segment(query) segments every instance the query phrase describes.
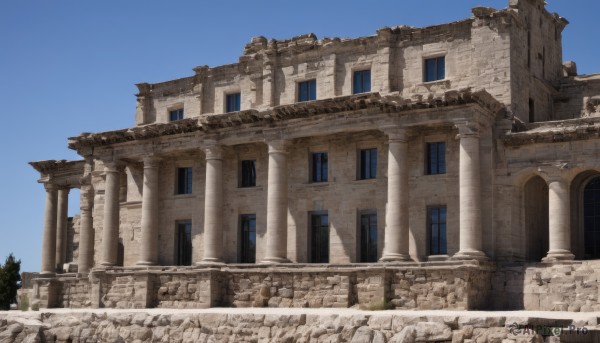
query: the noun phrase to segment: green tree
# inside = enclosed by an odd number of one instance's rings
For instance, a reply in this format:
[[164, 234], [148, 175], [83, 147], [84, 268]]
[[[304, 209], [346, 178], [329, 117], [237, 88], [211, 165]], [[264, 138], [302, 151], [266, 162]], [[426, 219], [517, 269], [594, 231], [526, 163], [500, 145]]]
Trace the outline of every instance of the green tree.
[[16, 302], [17, 289], [19, 289], [21, 280], [20, 273], [20, 267], [21, 261], [15, 259], [12, 253], [6, 258], [6, 262], [0, 268], [0, 310], [9, 310], [11, 304]]

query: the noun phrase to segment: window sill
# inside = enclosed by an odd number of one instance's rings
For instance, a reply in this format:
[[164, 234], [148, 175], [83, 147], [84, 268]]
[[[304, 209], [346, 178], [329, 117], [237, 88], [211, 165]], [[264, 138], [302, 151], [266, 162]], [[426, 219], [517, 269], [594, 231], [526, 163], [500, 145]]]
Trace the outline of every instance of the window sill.
[[263, 189], [263, 187], [261, 186], [252, 186], [250, 187], [237, 187], [236, 190], [239, 191], [243, 191], [241, 192], [248, 191], [255, 191], [257, 190], [262, 191]]
[[443, 80], [428, 81], [424, 81], [420, 84], [425, 87], [429, 86], [442, 85], [446, 86], [450, 86], [450, 79], [441, 79]]
[[329, 185], [331, 183], [327, 182], [311, 182], [304, 184], [305, 186], [314, 187], [324, 187]]
[[358, 183], [376, 183], [378, 180], [378, 178], [372, 178], [368, 179], [357, 179], [353, 180], [353, 182]]
[[173, 198], [178, 199], [182, 199], [193, 198], [196, 196], [192, 193], [188, 194], [175, 194], [174, 193]]

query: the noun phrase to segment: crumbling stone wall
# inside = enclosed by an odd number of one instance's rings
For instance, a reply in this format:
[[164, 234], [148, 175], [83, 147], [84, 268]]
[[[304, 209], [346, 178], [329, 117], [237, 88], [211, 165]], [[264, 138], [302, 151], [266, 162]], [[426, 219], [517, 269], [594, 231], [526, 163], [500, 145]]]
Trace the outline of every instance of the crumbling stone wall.
[[63, 308], [91, 308], [91, 302], [90, 297], [91, 287], [88, 278], [65, 278], [61, 279], [61, 288], [59, 294], [59, 302]]

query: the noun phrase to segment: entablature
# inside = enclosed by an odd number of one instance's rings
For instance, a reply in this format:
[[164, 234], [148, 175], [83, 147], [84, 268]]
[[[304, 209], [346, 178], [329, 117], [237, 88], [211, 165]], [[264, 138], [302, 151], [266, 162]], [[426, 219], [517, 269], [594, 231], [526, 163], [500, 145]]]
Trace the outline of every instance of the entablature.
[[45, 160], [41, 161], [29, 162], [30, 165], [39, 172], [41, 176], [39, 182], [42, 183], [49, 183], [60, 187], [75, 188], [79, 188], [81, 185], [81, 179], [84, 174], [85, 166], [85, 160], [70, 161], [64, 160]]

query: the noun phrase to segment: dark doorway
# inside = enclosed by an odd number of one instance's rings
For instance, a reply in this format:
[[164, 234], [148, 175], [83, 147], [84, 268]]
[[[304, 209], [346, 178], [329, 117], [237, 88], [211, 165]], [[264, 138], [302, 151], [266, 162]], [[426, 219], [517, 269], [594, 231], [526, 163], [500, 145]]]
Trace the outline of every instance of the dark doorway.
[[241, 238], [241, 256], [240, 263], [256, 263], [256, 214], [245, 214], [240, 216]]
[[525, 248], [525, 257], [527, 261], [538, 262], [546, 255], [549, 249], [549, 235], [548, 220], [549, 216], [548, 203], [548, 186], [544, 179], [538, 176], [535, 176], [527, 182], [524, 188], [525, 232], [525, 239], [526, 243]]
[[587, 183], [584, 189], [583, 196], [583, 216], [584, 238], [584, 259], [600, 259], [600, 177], [595, 177]]
[[183, 221], [177, 222], [176, 233], [176, 265], [188, 266], [191, 265], [192, 259], [192, 249], [191, 226], [191, 221]]
[[327, 213], [312, 213], [311, 215], [310, 240], [309, 238], [310, 260], [311, 263], [329, 263], [329, 222]]

